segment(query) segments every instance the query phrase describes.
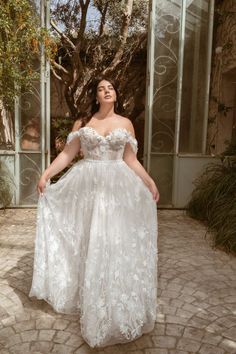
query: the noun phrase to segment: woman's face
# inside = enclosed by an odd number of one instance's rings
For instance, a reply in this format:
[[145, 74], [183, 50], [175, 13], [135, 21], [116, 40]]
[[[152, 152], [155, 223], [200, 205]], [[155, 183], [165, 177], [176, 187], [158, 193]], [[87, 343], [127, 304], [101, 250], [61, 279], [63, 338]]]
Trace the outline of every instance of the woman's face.
[[115, 90], [113, 86], [110, 82], [106, 80], [103, 80], [98, 84], [97, 89], [97, 97], [96, 95], [97, 100], [100, 104], [109, 103], [114, 103], [116, 100], [116, 94]]

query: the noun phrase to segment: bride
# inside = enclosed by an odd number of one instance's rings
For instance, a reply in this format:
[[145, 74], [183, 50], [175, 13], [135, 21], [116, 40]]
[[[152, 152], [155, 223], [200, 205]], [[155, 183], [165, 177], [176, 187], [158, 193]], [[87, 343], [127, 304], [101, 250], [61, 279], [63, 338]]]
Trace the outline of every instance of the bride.
[[[159, 193], [154, 182], [137, 159], [138, 146], [133, 126], [130, 120], [118, 114], [120, 108], [118, 91], [114, 82], [108, 78], [99, 78], [94, 84], [92, 93], [93, 99], [90, 118], [79, 121], [74, 131], [69, 134], [65, 148], [44, 172], [39, 181], [38, 186], [39, 195], [33, 278], [29, 296], [35, 296], [48, 302], [58, 313], [79, 314], [82, 336], [91, 347], [102, 347], [113, 344], [129, 342], [154, 329], [157, 306], [157, 217], [156, 203], [159, 199]], [[50, 179], [65, 168], [82, 149], [84, 158], [75, 164], [54, 184], [50, 184]]]

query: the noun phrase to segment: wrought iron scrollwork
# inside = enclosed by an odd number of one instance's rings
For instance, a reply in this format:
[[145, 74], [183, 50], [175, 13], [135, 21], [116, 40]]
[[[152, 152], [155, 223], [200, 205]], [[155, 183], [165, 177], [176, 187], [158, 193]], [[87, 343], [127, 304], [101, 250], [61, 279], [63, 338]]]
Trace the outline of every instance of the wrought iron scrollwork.
[[[157, 0], [155, 31], [155, 47], [154, 70], [154, 83], [153, 106], [153, 124], [152, 147], [152, 151], [168, 153], [173, 151], [175, 132], [176, 93], [176, 88], [178, 72], [178, 51], [179, 39], [180, 21], [179, 17], [175, 14], [171, 2], [168, 6], [165, 2], [166, 10], [162, 8], [163, 2]], [[165, 12], [169, 9], [169, 13]]]

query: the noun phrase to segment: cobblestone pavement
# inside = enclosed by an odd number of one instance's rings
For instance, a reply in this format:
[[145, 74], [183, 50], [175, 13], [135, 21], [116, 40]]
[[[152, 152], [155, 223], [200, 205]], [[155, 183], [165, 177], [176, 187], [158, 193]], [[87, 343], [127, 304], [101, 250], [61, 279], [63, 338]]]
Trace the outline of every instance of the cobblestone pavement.
[[218, 250], [213, 250], [205, 237], [205, 229], [201, 224], [187, 217], [183, 211], [159, 211], [159, 284], [158, 297], [159, 305], [158, 318], [154, 331], [130, 343], [112, 346], [101, 349], [91, 349], [83, 340], [80, 334], [78, 317], [59, 314], [55, 313], [50, 306], [43, 301], [27, 298], [31, 284], [36, 210], [9, 209], [5, 212], [0, 210], [0, 354], [12, 353], [33, 354], [47, 353], [70, 354], [88, 354], [92, 353], [109, 354], [124, 354], [128, 353], [145, 354], [185, 354], [189, 353], [210, 354], [219, 354], [236, 353], [236, 258], [228, 255]]

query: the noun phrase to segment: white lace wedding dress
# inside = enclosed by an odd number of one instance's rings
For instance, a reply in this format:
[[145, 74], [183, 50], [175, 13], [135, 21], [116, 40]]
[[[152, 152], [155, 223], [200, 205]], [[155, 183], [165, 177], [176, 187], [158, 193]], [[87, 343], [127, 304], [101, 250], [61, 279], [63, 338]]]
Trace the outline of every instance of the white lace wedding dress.
[[60, 178], [58, 182], [47, 186], [44, 195], [39, 197], [33, 279], [30, 295], [47, 301], [57, 312], [80, 315], [81, 333], [85, 340], [91, 347], [104, 346], [131, 341], [154, 328], [157, 306], [157, 215], [156, 204], [151, 193], [140, 177], [122, 159], [126, 143], [130, 144], [133, 150], [137, 153], [137, 141], [125, 128], [114, 129], [106, 137], [102, 136], [90, 127], [82, 127], [77, 131], [69, 134], [67, 141], [68, 145], [74, 139], [80, 139], [81, 147], [85, 158], [74, 164], [72, 168]]

